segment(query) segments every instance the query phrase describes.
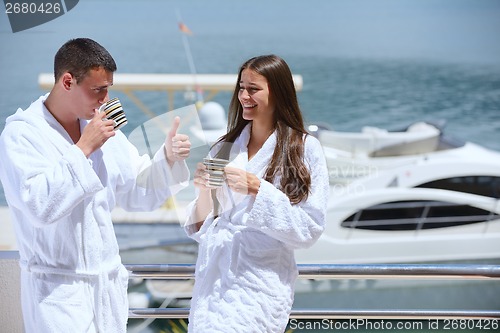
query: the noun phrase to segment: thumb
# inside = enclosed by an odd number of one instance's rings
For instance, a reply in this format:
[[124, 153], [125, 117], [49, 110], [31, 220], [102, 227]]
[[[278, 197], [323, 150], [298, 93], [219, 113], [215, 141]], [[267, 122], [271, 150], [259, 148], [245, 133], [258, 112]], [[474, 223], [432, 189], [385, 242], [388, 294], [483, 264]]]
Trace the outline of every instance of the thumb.
[[180, 117], [178, 116], [176, 116], [173, 121], [173, 124], [171, 129], [169, 133], [169, 137], [172, 138], [177, 134], [177, 131], [179, 127], [180, 123]]

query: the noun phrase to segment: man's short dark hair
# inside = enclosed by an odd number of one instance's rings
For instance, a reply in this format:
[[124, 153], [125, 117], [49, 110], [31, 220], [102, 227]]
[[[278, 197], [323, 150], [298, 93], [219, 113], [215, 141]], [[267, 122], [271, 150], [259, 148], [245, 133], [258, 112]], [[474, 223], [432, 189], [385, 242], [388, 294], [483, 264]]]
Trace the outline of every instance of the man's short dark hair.
[[91, 69], [95, 69], [102, 67], [107, 71], [112, 72], [116, 71], [117, 67], [115, 61], [107, 50], [102, 46], [93, 40], [86, 38], [78, 38], [76, 39], [72, 39], [65, 43], [58, 51], [55, 56], [54, 63], [54, 74], [56, 82], [65, 72], [71, 73], [76, 79], [78, 84], [84, 78]]

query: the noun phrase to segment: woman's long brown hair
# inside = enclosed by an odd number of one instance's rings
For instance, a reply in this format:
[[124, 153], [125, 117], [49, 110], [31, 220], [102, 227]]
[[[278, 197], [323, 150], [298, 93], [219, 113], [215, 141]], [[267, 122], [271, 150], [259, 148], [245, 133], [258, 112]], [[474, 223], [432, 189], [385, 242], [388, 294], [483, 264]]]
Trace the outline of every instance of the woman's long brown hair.
[[[238, 97], [240, 86], [241, 74], [244, 69], [249, 69], [263, 76], [267, 79], [270, 95], [275, 104], [274, 117], [274, 129], [277, 135], [276, 146], [269, 165], [263, 179], [272, 183], [276, 177], [280, 177], [280, 188], [288, 197], [293, 205], [307, 199], [310, 190], [311, 182], [310, 173], [304, 162], [304, 141], [306, 133], [301, 112], [298, 104], [296, 92], [291, 72], [285, 61], [276, 55], [264, 55], [249, 59], [241, 66], [229, 108], [227, 133], [217, 142], [226, 142], [231, 143], [235, 141], [249, 121], [242, 117], [243, 109]], [[221, 149], [216, 157], [228, 157], [228, 149], [230, 145], [224, 145], [226, 149]]]

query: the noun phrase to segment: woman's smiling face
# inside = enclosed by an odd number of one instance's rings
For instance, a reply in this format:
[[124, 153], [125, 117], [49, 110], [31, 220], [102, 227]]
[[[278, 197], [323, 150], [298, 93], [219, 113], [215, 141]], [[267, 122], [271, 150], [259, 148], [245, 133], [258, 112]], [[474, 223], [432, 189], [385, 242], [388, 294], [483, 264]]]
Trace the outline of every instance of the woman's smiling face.
[[243, 118], [246, 120], [268, 121], [272, 122], [274, 110], [274, 105], [271, 98], [267, 79], [263, 76], [248, 68], [242, 71], [241, 75], [241, 79], [239, 83], [240, 87], [238, 97], [243, 109]]

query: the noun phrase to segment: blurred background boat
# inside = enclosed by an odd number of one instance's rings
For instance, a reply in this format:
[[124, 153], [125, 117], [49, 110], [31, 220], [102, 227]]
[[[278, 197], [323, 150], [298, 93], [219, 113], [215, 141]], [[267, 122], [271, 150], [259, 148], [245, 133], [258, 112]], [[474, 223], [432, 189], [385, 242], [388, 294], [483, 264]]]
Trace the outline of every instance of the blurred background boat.
[[312, 248], [305, 251], [297, 251], [297, 260], [306, 262], [312, 259], [320, 263], [384, 263], [407, 262], [436, 262], [454, 260], [500, 260], [500, 153], [469, 142], [461, 142], [443, 133], [443, 124], [437, 126], [424, 122], [417, 122], [400, 131], [388, 131], [380, 128], [366, 127], [359, 133], [346, 133], [323, 129], [313, 132], [323, 145], [329, 169], [332, 189], [327, 217], [328, 225], [323, 236]]

